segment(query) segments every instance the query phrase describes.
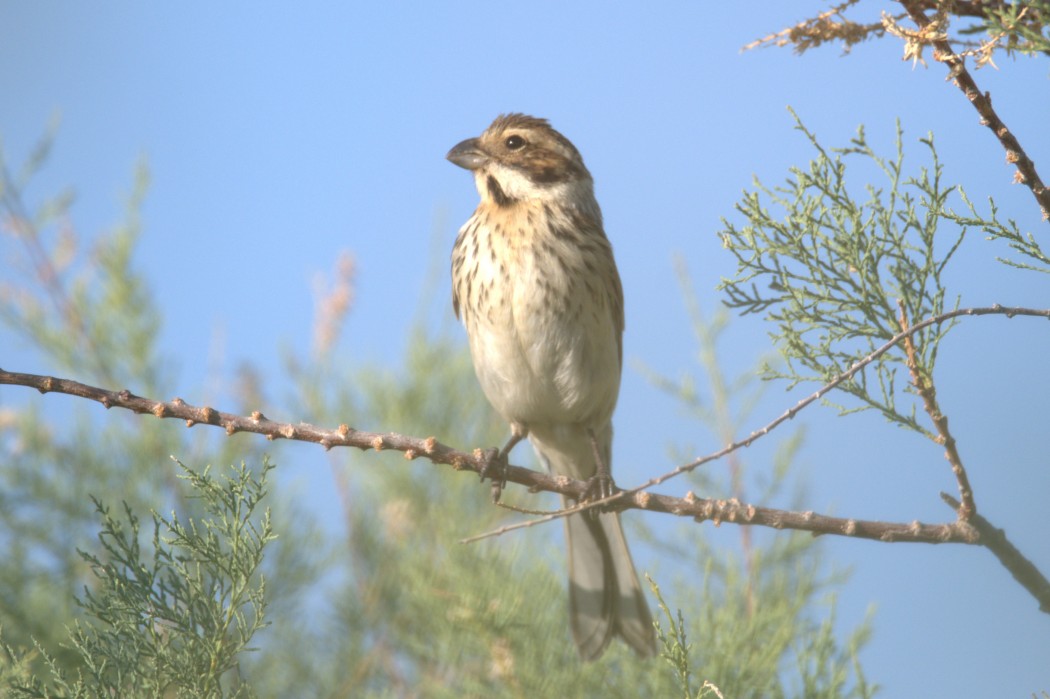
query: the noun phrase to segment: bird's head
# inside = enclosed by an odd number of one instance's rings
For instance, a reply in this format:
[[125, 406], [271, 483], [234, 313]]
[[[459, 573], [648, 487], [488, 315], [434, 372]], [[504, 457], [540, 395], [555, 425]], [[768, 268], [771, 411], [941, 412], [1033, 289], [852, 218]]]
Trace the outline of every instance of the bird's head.
[[483, 202], [489, 201], [501, 207], [528, 200], [571, 201], [581, 194], [593, 195], [592, 179], [578, 151], [568, 139], [551, 127], [546, 120], [520, 114], [500, 115], [479, 137], [465, 140], [455, 146], [446, 156], [449, 161], [474, 173], [476, 183]]

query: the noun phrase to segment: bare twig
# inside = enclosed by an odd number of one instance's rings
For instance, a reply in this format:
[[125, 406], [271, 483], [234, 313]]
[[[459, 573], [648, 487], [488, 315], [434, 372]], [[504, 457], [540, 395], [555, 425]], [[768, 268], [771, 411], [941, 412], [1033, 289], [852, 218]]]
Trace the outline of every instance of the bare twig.
[[[978, 515], [970, 522], [960, 520], [946, 524], [895, 523], [824, 516], [810, 512], [793, 512], [744, 504], [734, 499], [726, 500], [698, 498], [692, 492], [681, 498], [640, 492], [628, 497], [622, 492], [613, 506], [617, 509], [637, 509], [693, 518], [696, 522], [711, 521], [717, 525], [726, 522], [890, 542], [987, 544], [984, 537], [993, 537], [990, 547], [1020, 582], [1038, 598], [1044, 611], [1048, 610], [1045, 596], [1050, 584], [1005, 538], [1003, 534]], [[422, 456], [435, 463], [448, 464], [459, 470], [480, 471], [485, 461], [482, 449], [470, 454], [442, 444], [432, 437], [418, 438], [391, 433], [378, 433], [355, 430], [345, 426], [330, 430], [303, 423], [296, 425], [272, 421], [257, 412], [247, 417], [190, 405], [179, 399], [163, 402], [135, 395], [127, 391], [114, 392], [63, 379], [0, 370], [0, 384], [21, 385], [36, 388], [43, 393], [56, 392], [95, 400], [107, 408], [118, 407], [163, 418], [185, 419], [187, 425], [204, 424], [223, 427], [228, 435], [243, 432], [261, 433], [271, 439], [283, 438], [316, 443], [326, 447], [345, 446], [377, 450], [388, 449], [401, 451], [409, 460]], [[586, 492], [588, 483], [511, 466], [506, 471], [507, 480], [538, 489], [578, 498]], [[579, 506], [520, 524], [512, 525], [465, 540], [472, 541], [535, 525], [583, 510]]]
[[[514, 505], [500, 500], [494, 502], [498, 507], [521, 514], [526, 514], [532, 516], [544, 516], [555, 513], [557, 511], [532, 509]], [[467, 543], [464, 541], [460, 543]]]
[[[110, 391], [67, 379], [11, 372], [0, 369], [0, 384], [19, 385], [35, 388], [42, 393], [56, 392], [84, 398], [98, 402], [106, 408], [123, 408], [139, 414], [151, 414], [159, 418], [171, 418], [184, 420], [188, 428], [202, 423], [223, 428], [228, 435], [244, 432], [264, 435], [268, 440], [284, 439], [317, 443], [327, 450], [337, 446], [381, 450], [387, 449], [400, 451], [410, 460], [423, 456], [435, 463], [450, 465], [457, 469], [478, 470], [485, 461], [480, 449], [472, 453], [461, 452], [440, 443], [434, 437], [418, 438], [391, 433], [379, 433], [357, 430], [342, 424], [334, 430], [305, 423], [292, 424], [273, 421], [257, 411], [245, 416], [219, 411], [207, 406], [194, 406], [177, 397], [167, 402], [136, 395], [127, 390]], [[509, 479], [527, 485], [535, 485], [531, 482]]]
[[588, 502], [580, 507], [584, 509], [596, 506], [606, 506], [619, 497], [629, 496], [663, 483], [707, 463], [717, 460], [738, 449], [747, 447], [785, 422], [793, 418], [802, 410], [857, 374], [866, 366], [880, 357], [902, 341], [916, 332], [930, 326], [939, 324], [958, 317], [993, 315], [1040, 317], [1050, 319], [1050, 309], [1036, 309], [1016, 307], [1004, 307], [997, 304], [992, 306], [957, 309], [925, 319], [896, 334], [884, 344], [856, 362], [846, 371], [840, 374], [816, 391], [800, 401], [769, 423], [753, 432], [747, 437], [689, 463], [678, 466], [673, 470], [639, 485], [602, 500]]
[[[945, 457], [948, 461], [956, 478], [962, 503], [956, 510], [961, 520], [968, 520], [977, 513], [971, 486], [954, 438], [949, 429], [947, 416], [943, 414], [936, 399], [936, 391], [932, 382], [932, 377], [925, 375], [918, 366], [913, 338], [909, 336], [904, 339], [908, 367], [912, 383], [922, 399], [925, 410], [933, 422], [938, 434], [937, 442], [945, 447]], [[908, 321], [903, 302], [898, 301], [900, 327], [903, 331], [908, 329]]]
[[[697, 522], [711, 521], [717, 526], [724, 522], [768, 527], [889, 542], [953, 543], [981, 544], [977, 529], [962, 521], [940, 524], [924, 524], [917, 521], [909, 523], [894, 523], [827, 516], [810, 512], [796, 512], [756, 506], [733, 499], [713, 499], [701, 498], [690, 492], [682, 498], [646, 493], [616, 503], [618, 509], [636, 509], [693, 518]], [[510, 525], [465, 539], [461, 543], [468, 543], [537, 525], [563, 514], [551, 513], [548, 517]], [[578, 512], [581, 508], [571, 508], [562, 512]]]
[[1007, 162], [1016, 165], [1015, 180], [1024, 183], [1033, 193], [1041, 210], [1043, 219], [1050, 220], [1050, 190], [1043, 183], [1036, 171], [1034, 162], [1028, 156], [1015, 136], [1006, 126], [992, 107], [990, 95], [980, 91], [971, 74], [967, 71], [964, 59], [955, 53], [946, 35], [940, 31], [930, 31], [936, 27], [924, 11], [925, 3], [914, 0], [899, 0], [919, 29], [919, 36], [928, 35], [922, 40], [933, 46], [935, 59], [948, 65], [951, 80], [965, 95], [980, 115], [982, 124], [990, 128], [1005, 150]]

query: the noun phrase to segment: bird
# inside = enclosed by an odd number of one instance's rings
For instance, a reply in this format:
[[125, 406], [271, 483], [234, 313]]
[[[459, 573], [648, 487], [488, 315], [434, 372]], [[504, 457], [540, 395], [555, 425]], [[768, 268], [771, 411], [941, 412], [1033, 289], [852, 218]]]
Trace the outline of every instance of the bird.
[[[623, 354], [624, 300], [621, 281], [594, 192], [593, 179], [576, 147], [544, 119], [517, 113], [500, 114], [480, 136], [457, 143], [446, 156], [449, 161], [472, 172], [481, 203], [459, 231], [452, 252], [453, 309], [466, 328], [475, 374], [490, 404], [510, 426], [511, 437], [498, 455], [504, 465], [511, 449], [526, 436], [549, 473], [590, 481], [600, 497], [611, 492], [612, 419], [619, 393]], [[582, 661], [597, 660], [616, 635], [641, 657], [656, 654], [654, 624], [616, 511], [572, 513], [564, 519], [568, 557], [570, 629]]]

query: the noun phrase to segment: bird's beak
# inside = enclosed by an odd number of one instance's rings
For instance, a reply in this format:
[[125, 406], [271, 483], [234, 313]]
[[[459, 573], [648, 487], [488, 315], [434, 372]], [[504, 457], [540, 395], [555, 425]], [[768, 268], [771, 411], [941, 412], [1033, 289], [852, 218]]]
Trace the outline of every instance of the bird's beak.
[[469, 170], [475, 170], [483, 166], [489, 159], [489, 155], [482, 150], [477, 138], [471, 138], [461, 142], [451, 149], [445, 157], [454, 164]]

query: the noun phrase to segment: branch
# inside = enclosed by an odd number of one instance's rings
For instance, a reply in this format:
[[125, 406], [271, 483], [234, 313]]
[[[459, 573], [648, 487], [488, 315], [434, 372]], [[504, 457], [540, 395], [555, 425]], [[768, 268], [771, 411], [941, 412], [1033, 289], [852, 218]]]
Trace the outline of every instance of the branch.
[[[983, 544], [978, 530], [968, 522], [958, 521], [944, 524], [896, 523], [826, 516], [809, 511], [803, 512], [789, 511], [746, 504], [734, 499], [716, 499], [700, 498], [690, 491], [683, 498], [646, 493], [642, 493], [616, 503], [616, 510], [635, 509], [693, 518], [697, 522], [711, 521], [717, 526], [724, 522], [800, 531], [888, 542]], [[462, 540], [467, 543], [550, 521], [583, 508], [569, 508], [568, 510], [552, 513], [543, 518], [515, 524]]]
[[933, 44], [935, 60], [946, 63], [950, 68], [949, 76], [978, 112], [981, 118], [981, 123], [991, 129], [1005, 150], [1007, 162], [1015, 165], [1017, 169], [1015, 180], [1022, 182], [1032, 191], [1041, 210], [1043, 219], [1050, 220], [1050, 190], [1043, 183], [1036, 171], [1034, 162], [1030, 159], [1015, 136], [1005, 125], [992, 107], [990, 95], [981, 91], [966, 68], [964, 59], [955, 53], [946, 35], [938, 29], [923, 10], [923, 4], [914, 0], [899, 0], [920, 31], [917, 36], [909, 36], [907, 40]]
[[[483, 449], [467, 453], [442, 444], [433, 437], [420, 438], [391, 433], [379, 433], [356, 430], [345, 425], [333, 430], [304, 423], [295, 424], [272, 421], [257, 411], [248, 417], [191, 405], [178, 398], [165, 403], [125, 391], [114, 392], [65, 379], [0, 370], [0, 384], [19, 385], [35, 388], [42, 393], [62, 393], [96, 401], [108, 408], [122, 408], [137, 413], [184, 420], [189, 427], [200, 424], [223, 427], [228, 435], [243, 432], [261, 434], [272, 440], [281, 439], [318, 443], [327, 449], [340, 446], [380, 450], [387, 449], [400, 451], [410, 460], [422, 456], [435, 463], [452, 465], [457, 470], [480, 471], [487, 461]], [[918, 523], [891, 523], [824, 516], [810, 512], [794, 512], [743, 504], [735, 499], [725, 500], [698, 498], [691, 492], [682, 498], [638, 492], [629, 498], [622, 491], [616, 498], [615, 510], [638, 509], [692, 518], [698, 522], [709, 520], [715, 523], [730, 522], [886, 541], [903, 541], [933, 543], [980, 543], [977, 530], [965, 522], [931, 525]], [[588, 482], [509, 466], [507, 480], [538, 490], [553, 492], [580, 499], [588, 490]], [[526, 527], [584, 509], [580, 507], [550, 513], [545, 519], [528, 522]], [[510, 525], [497, 533], [514, 530], [522, 525]]]
[[[423, 455], [434, 463], [451, 465], [454, 469], [479, 471], [486, 462], [484, 454], [479, 448], [472, 453], [462, 452], [440, 443], [434, 437], [418, 438], [392, 433], [380, 433], [357, 430], [344, 425], [331, 429], [304, 423], [293, 424], [272, 421], [256, 410], [249, 417], [215, 410], [208, 406], [194, 406], [177, 397], [167, 402], [136, 395], [127, 390], [112, 391], [61, 378], [11, 372], [0, 369], [0, 384], [19, 385], [35, 388], [42, 393], [56, 392], [97, 401], [106, 408], [123, 408], [138, 414], [151, 414], [159, 418], [183, 419], [187, 427], [202, 424], [224, 428], [227, 435], [245, 432], [264, 435], [269, 440], [283, 439], [316, 443], [328, 450], [334, 447], [354, 447], [364, 450], [373, 449], [377, 451], [388, 449], [402, 452], [409, 461]], [[527, 469], [511, 467], [507, 480], [531, 487], [547, 489], [552, 487], [549, 476], [538, 482], [522, 476], [519, 471], [528, 474], [537, 473]], [[563, 493], [582, 495], [582, 489], [578, 492], [568, 490]]]
[[[942, 524], [895, 523], [824, 516], [810, 512], [794, 512], [745, 504], [735, 500], [697, 498], [691, 491], [681, 498], [650, 493], [645, 490], [753, 443], [852, 376], [900, 342], [923, 328], [962, 316], [1005, 315], [1050, 318], [1050, 310], [996, 306], [958, 309], [923, 320], [905, 329], [810, 396], [746, 438], [629, 490], [623, 490], [608, 498], [593, 500], [522, 523], [509, 525], [467, 540], [471, 541], [550, 521], [595, 507], [617, 510], [636, 509], [693, 518], [696, 522], [711, 521], [717, 525], [726, 522], [890, 542], [939, 543], [961, 543], [987, 546], [1039, 602], [1041, 610], [1050, 614], [1050, 582], [1007, 541], [1004, 534], [974, 512], [971, 519]], [[342, 425], [333, 430], [304, 423], [295, 424], [272, 421], [257, 411], [247, 417], [189, 404], [177, 397], [166, 403], [133, 394], [126, 390], [115, 392], [64, 379], [0, 370], [0, 384], [19, 385], [35, 388], [42, 393], [57, 392], [93, 400], [107, 408], [118, 407], [137, 413], [184, 420], [188, 428], [202, 423], [224, 428], [229, 436], [241, 431], [262, 434], [271, 440], [284, 439], [317, 443], [327, 450], [337, 446], [401, 451], [408, 460], [425, 457], [432, 462], [480, 473], [491, 459], [482, 448], [469, 453], [442, 444], [434, 437], [418, 438], [398, 434], [361, 431]], [[511, 465], [507, 467], [505, 479], [533, 490], [557, 493], [579, 501], [589, 492], [589, 483], [562, 476], [550, 475]]]
[[[187, 427], [202, 424], [223, 427], [228, 435], [243, 432], [262, 434], [270, 440], [283, 439], [317, 443], [327, 450], [336, 447], [401, 451], [409, 461], [422, 456], [435, 463], [450, 465], [457, 470], [468, 470], [481, 473], [492, 460], [486, 451], [479, 448], [468, 454], [438, 442], [435, 437], [418, 438], [392, 433], [380, 433], [357, 430], [345, 425], [332, 429], [301, 423], [297, 424], [274, 422], [256, 410], [248, 417], [217, 411], [209, 406], [195, 407], [177, 397], [168, 402], [137, 396], [126, 390], [115, 392], [60, 378], [10, 372], [0, 369], [0, 384], [19, 385], [35, 388], [42, 393], [57, 392], [94, 400], [107, 408], [118, 407], [137, 413], [185, 420]], [[847, 370], [764, 426], [754, 431], [747, 437], [630, 489], [622, 490], [607, 498], [592, 500], [548, 516], [556, 518], [594, 507], [626, 509], [641, 496], [651, 496], [644, 491], [752, 444], [861, 371], [907, 337], [927, 327], [963, 316], [1004, 315], [1009, 318], [1020, 316], [1050, 318], [1050, 309], [1035, 309], [1020, 307], [995, 306], [958, 309], [931, 317], [902, 330], [881, 346], [856, 362]], [[562, 476], [550, 475], [511, 465], [507, 469], [506, 480], [537, 490], [558, 493], [580, 500], [588, 493], [587, 483]], [[645, 504], [635, 504], [641, 509], [646, 509]]]
[[955, 318], [966, 316], [1005, 315], [1008, 319], [1017, 316], [1040, 317], [1050, 319], [1050, 309], [1036, 309], [1017, 307], [1004, 307], [996, 304], [989, 307], [980, 307], [957, 309], [931, 317], [900, 331], [881, 346], [856, 362], [846, 371], [840, 374], [812, 394], [801, 400], [772, 421], [751, 433], [748, 437], [732, 443], [717, 451], [680, 466], [671, 471], [630, 489], [622, 491], [606, 499], [589, 502], [579, 507], [583, 509], [596, 506], [605, 506], [623, 495], [633, 495], [695, 469], [702, 465], [719, 459], [740, 448], [747, 447], [785, 422], [793, 418], [802, 410], [857, 374], [866, 366], [870, 364], [908, 337], [927, 327], [939, 324]]
[[[981, 515], [974, 512], [967, 522], [978, 532], [981, 544], [990, 550], [1000, 562], [1012, 575], [1017, 582], [1034, 596], [1039, 603], [1041, 611], [1050, 614], [1050, 583], [1034, 565], [1010, 543], [1002, 529], [997, 528]], [[962, 509], [960, 503], [943, 492], [940, 497], [950, 506], [958, 512]]]
[[[954, 438], [949, 429], [947, 416], [942, 412], [936, 398], [936, 392], [931, 377], [919, 369], [913, 338], [909, 336], [904, 341], [908, 368], [912, 383], [922, 400], [925, 410], [933, 422], [938, 434], [936, 441], [945, 447], [945, 457], [948, 461], [956, 478], [962, 504], [956, 508], [959, 518], [967, 521], [976, 514], [976, 507], [971, 486]], [[905, 331], [908, 327], [908, 321], [903, 301], [898, 301], [900, 327]]]

